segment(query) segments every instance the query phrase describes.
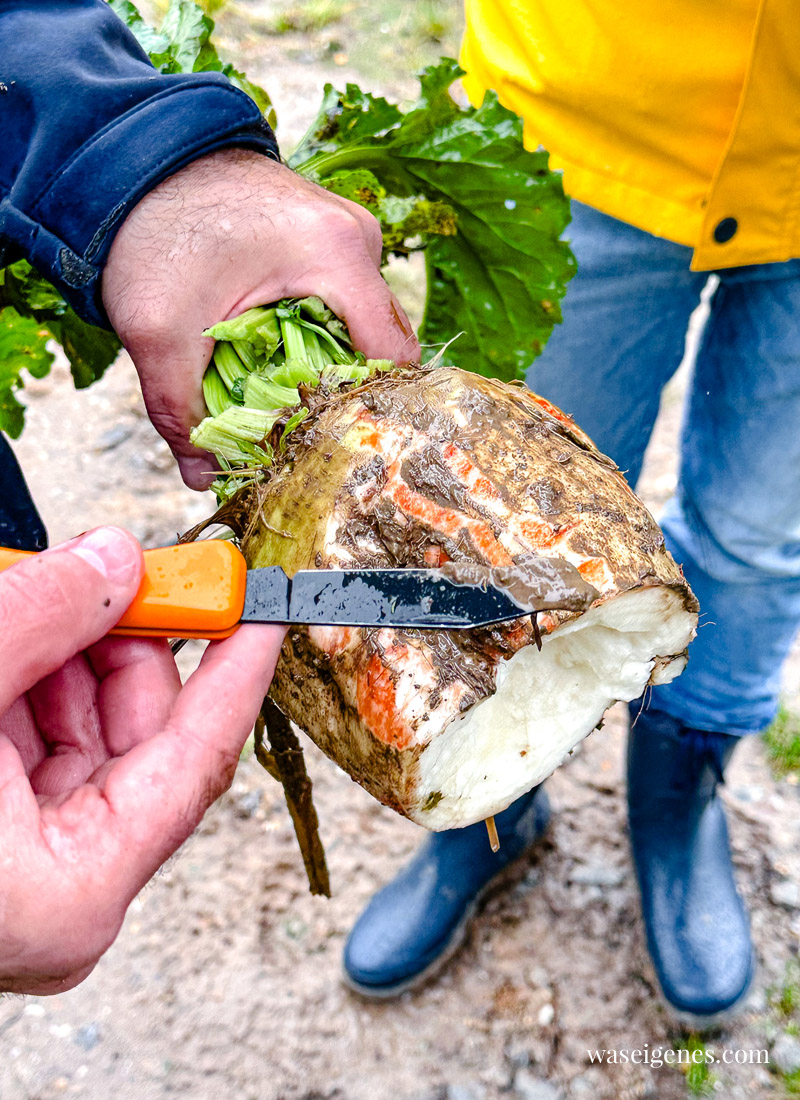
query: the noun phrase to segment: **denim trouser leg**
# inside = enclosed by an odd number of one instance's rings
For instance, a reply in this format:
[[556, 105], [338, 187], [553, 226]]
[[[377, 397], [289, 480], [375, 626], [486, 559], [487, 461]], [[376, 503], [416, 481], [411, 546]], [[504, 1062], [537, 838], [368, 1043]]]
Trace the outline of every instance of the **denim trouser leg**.
[[700, 728], [736, 733], [758, 732], [773, 719], [777, 705], [781, 667], [800, 624], [800, 264], [792, 263], [723, 271], [698, 355], [688, 399], [681, 446], [681, 469], [678, 489], [661, 518], [671, 552], [682, 565], [704, 613], [685, 674], [656, 692], [658, 707]]
[[[800, 262], [722, 271], [691, 383], [682, 440], [680, 487], [662, 518], [668, 545], [700, 599], [703, 625], [691, 646], [688, 669], [677, 680], [654, 691], [653, 705], [696, 727], [741, 734], [764, 728], [775, 714], [781, 665], [800, 622]], [[565, 301], [564, 322], [528, 375], [530, 386], [566, 409], [635, 481], [657, 411], [660, 391], [681, 360], [687, 323], [707, 276], [689, 271], [690, 249], [656, 238], [575, 203], [570, 237], [580, 267]]]
[[658, 411], [661, 391], [682, 362], [689, 319], [699, 300], [708, 275], [689, 272], [691, 249], [664, 241], [573, 201], [573, 221], [566, 232], [578, 262], [578, 271], [568, 287], [563, 309], [564, 321], [554, 331], [542, 355], [535, 361], [526, 378], [531, 388], [571, 414], [602, 451], [612, 456], [634, 486]]

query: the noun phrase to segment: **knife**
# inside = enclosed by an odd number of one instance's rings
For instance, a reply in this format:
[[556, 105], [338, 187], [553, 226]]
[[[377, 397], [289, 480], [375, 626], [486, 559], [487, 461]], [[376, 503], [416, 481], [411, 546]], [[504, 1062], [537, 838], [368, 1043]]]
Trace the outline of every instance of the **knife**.
[[[244, 557], [231, 541], [213, 539], [144, 551], [146, 571], [136, 598], [111, 633], [129, 636], [218, 639], [232, 635], [241, 622], [433, 629], [467, 629], [509, 621], [542, 610], [586, 610], [599, 594], [570, 563], [558, 558], [535, 558], [521, 566], [495, 568], [450, 562], [437, 569], [401, 569], [303, 570], [290, 577], [277, 565], [248, 570]], [[0, 572], [31, 554], [0, 547]]]

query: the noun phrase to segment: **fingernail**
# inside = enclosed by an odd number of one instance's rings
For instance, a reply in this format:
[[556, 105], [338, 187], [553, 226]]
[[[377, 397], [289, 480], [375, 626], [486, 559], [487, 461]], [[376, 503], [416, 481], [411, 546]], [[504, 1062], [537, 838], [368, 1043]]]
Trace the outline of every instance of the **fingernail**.
[[78, 556], [113, 584], [121, 586], [129, 585], [138, 572], [139, 555], [136, 546], [124, 532], [115, 527], [100, 527], [72, 541], [66, 548], [69, 552]]

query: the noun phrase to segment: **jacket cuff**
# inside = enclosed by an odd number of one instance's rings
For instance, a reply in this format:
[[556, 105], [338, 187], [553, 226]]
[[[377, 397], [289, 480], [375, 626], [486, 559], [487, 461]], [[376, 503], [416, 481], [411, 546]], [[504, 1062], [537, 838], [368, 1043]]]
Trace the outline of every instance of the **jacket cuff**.
[[163, 90], [100, 130], [61, 167], [26, 210], [19, 210], [8, 197], [0, 203], [0, 236], [17, 245], [37, 269], [48, 275], [79, 315], [92, 324], [110, 328], [100, 297], [102, 270], [116, 234], [127, 214], [147, 192], [188, 163], [216, 150], [232, 146], [255, 149], [278, 161], [279, 157], [274, 135], [253, 101], [219, 74], [201, 74], [182, 78], [180, 86]]

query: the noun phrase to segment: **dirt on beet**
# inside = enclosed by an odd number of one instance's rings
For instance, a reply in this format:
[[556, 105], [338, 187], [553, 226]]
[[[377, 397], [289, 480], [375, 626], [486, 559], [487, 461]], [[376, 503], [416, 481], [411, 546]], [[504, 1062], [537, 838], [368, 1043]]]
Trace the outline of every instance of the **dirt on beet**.
[[[688, 1074], [668, 1065], [592, 1063], [592, 1052], [690, 1048], [695, 1040], [675, 1025], [659, 1001], [643, 944], [625, 828], [623, 776], [624, 709], [617, 708], [548, 783], [554, 814], [550, 830], [535, 852], [512, 867], [481, 909], [463, 949], [437, 980], [390, 1003], [367, 1003], [345, 989], [340, 976], [342, 944], [370, 895], [402, 866], [423, 837], [422, 830], [377, 804], [307, 742], [307, 758], [331, 874], [332, 898], [311, 897], [281, 790], [246, 752], [230, 792], [210, 811], [199, 830], [132, 904], [117, 942], [82, 986], [58, 997], [0, 998], [0, 1099], [49, 1100], [64, 1097], [152, 1100], [181, 1095], [196, 1100], [554, 1100], [668, 1100], [714, 1093], [730, 1099], [785, 1097], [800, 1063], [796, 1015], [800, 992], [794, 970], [800, 931], [800, 813], [796, 777], [774, 780], [760, 739], [748, 739], [737, 751], [724, 791], [739, 882], [750, 909], [760, 970], [746, 1009], [738, 1021], [705, 1037], [706, 1053], [719, 1061]], [[146, 420], [131, 364], [124, 355], [98, 386], [75, 394], [65, 364], [27, 387], [28, 426], [17, 450], [54, 541], [109, 520], [129, 528], [148, 546], [164, 544], [211, 512], [213, 501], [183, 488], [168, 450]], [[309, 121], [325, 81], [358, 80], [387, 95], [411, 95], [413, 69], [456, 47], [460, 17], [455, 3], [320, 0], [293, 4], [232, 0], [219, 17], [220, 45], [273, 93], [287, 149]], [[667, 389], [641, 487], [647, 503], [656, 510], [673, 491], [683, 382], [680, 376]], [[394, 276], [405, 301], [420, 309], [419, 270], [413, 267]], [[786, 673], [786, 702], [800, 705], [800, 653], [796, 649]], [[180, 657], [188, 672], [201, 647], [191, 646]]]

